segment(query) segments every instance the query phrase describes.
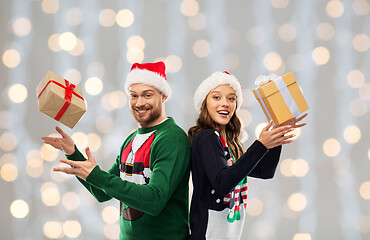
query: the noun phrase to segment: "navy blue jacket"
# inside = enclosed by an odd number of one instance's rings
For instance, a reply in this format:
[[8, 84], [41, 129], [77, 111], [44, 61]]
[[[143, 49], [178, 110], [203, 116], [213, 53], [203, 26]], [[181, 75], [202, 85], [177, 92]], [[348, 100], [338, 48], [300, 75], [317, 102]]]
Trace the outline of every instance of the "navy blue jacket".
[[217, 199], [221, 199], [234, 189], [237, 184], [247, 176], [264, 179], [268, 179], [273, 177], [280, 158], [281, 146], [268, 150], [262, 143], [256, 140], [238, 160], [231, 166], [227, 165], [227, 156], [228, 149], [224, 147], [221, 141], [220, 135], [215, 129], [208, 129], [200, 131], [193, 141], [192, 147], [191, 164], [192, 177], [194, 189], [191, 203], [190, 216], [190, 223], [191, 235], [189, 239], [205, 239], [208, 221], [208, 209], [221, 211], [229, 206], [221, 201], [214, 201]]

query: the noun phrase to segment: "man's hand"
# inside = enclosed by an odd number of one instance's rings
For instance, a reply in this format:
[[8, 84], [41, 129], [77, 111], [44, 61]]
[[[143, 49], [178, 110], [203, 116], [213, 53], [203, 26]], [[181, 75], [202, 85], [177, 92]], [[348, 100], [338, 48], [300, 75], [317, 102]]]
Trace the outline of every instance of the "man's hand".
[[86, 161], [78, 161], [63, 159], [60, 160], [60, 162], [70, 165], [72, 167], [57, 167], [52, 170], [58, 172], [63, 172], [67, 174], [75, 175], [85, 180], [91, 172], [97, 165], [96, 161], [92, 155], [90, 150], [88, 146], [85, 151], [88, 158]]
[[62, 150], [65, 154], [69, 155], [73, 154], [75, 150], [74, 143], [74, 142], [70, 136], [64, 132], [61, 128], [57, 126], [56, 129], [56, 130], [62, 137], [63, 138], [45, 137], [40, 138], [45, 141], [43, 142], [46, 144], [48, 144], [59, 150]]

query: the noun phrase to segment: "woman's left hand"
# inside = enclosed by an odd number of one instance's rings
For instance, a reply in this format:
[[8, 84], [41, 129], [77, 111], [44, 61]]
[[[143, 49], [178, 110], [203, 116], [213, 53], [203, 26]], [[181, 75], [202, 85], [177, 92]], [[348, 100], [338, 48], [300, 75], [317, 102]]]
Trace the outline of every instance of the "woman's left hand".
[[293, 128], [298, 128], [302, 127], [306, 125], [306, 123], [298, 124], [297, 123], [304, 119], [308, 114], [307, 112], [306, 114], [305, 114], [300, 117], [296, 117], [288, 120], [283, 123], [279, 124], [280, 125], [276, 125], [272, 128], [277, 128], [277, 127], [290, 125]]

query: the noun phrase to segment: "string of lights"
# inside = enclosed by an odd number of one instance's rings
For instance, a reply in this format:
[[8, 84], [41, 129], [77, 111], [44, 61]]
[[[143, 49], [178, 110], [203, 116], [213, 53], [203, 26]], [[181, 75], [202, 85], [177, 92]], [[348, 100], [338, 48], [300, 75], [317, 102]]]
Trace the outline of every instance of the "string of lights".
[[[242, 123], [244, 145], [249, 146], [267, 123], [265, 117], [252, 93], [255, 78], [261, 74], [293, 72], [310, 108], [306, 127], [294, 129], [294, 143], [283, 147], [283, 154], [273, 180], [265, 181], [249, 178], [247, 217], [242, 239], [290, 239], [294, 240], [333, 239], [357, 240], [370, 238], [370, 180], [368, 172], [370, 165], [369, 127], [370, 75], [370, 5], [368, 0], [345, 0], [307, 1], [277, 0], [251, 1], [173, 0], [101, 1], [17, 0], [0, 2], [1, 22], [0, 53], [2, 57], [0, 64], [0, 186], [3, 193], [0, 202], [1, 219], [0, 239], [119, 239], [119, 204], [113, 200], [100, 205], [73, 177], [51, 171], [65, 155], [40, 141], [42, 136], [58, 136], [53, 128], [60, 125], [73, 139], [80, 150], [88, 146], [102, 168], [106, 170], [111, 166], [125, 137], [137, 127], [130, 113], [127, 96], [123, 89], [123, 83], [132, 63], [165, 61], [168, 80], [174, 91], [172, 99], [166, 104], [167, 112], [186, 132], [195, 122], [197, 114], [193, 106], [193, 95], [199, 83], [213, 72], [228, 70], [241, 81], [245, 100], [238, 113]], [[81, 88], [87, 104], [87, 112], [73, 130], [69, 129], [39, 112], [37, 104], [36, 87], [49, 69]]]

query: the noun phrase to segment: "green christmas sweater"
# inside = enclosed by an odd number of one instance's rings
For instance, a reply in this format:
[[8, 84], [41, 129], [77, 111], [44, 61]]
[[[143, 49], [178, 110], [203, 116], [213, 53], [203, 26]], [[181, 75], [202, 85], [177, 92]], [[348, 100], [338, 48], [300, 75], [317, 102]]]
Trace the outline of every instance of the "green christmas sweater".
[[[146, 128], [140, 128], [128, 136], [121, 148], [120, 152], [111, 168], [107, 171], [102, 170], [97, 165], [88, 176], [85, 181], [79, 178], [79, 180], [100, 203], [114, 198], [119, 200], [121, 205], [120, 226], [120, 239], [187, 239], [189, 233], [188, 218], [188, 184], [190, 169], [190, 144], [184, 131], [176, 124], [171, 117], [154, 127]], [[66, 158], [81, 161], [86, 160], [76, 147], [76, 152]]]

